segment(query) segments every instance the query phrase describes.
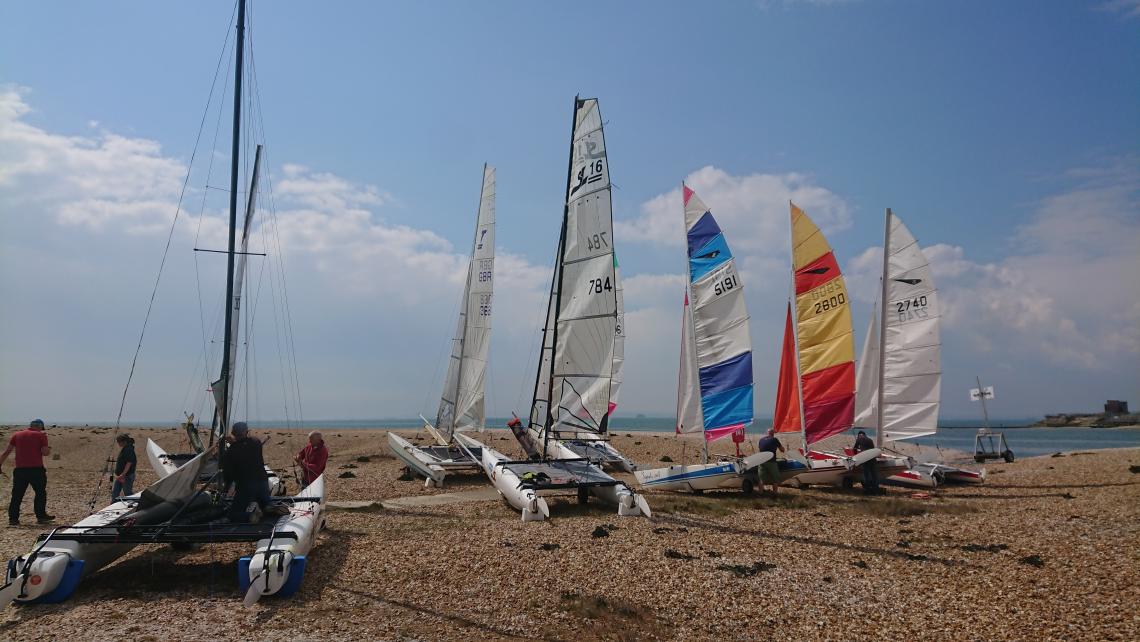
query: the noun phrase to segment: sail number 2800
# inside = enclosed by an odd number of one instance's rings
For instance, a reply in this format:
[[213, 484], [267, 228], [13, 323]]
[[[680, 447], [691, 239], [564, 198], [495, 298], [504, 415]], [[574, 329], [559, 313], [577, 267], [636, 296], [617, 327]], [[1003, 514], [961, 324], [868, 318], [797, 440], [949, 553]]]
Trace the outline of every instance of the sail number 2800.
[[838, 308], [846, 302], [846, 298], [844, 293], [840, 292], [835, 295], [825, 298], [823, 298], [816, 302], [814, 306], [816, 314]]

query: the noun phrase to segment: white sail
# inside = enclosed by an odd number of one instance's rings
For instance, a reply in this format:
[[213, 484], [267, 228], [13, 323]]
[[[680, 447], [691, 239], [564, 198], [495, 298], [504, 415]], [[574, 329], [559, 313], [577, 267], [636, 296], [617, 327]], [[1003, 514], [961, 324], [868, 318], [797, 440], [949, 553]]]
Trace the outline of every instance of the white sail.
[[609, 414], [613, 412], [618, 403], [620, 390], [623, 381], [624, 361], [624, 346], [626, 335], [623, 289], [621, 285], [620, 270], [615, 254], [614, 268], [615, 272], [615, 288], [617, 312], [611, 381], [609, 405]]
[[693, 328], [692, 310], [689, 301], [688, 287], [686, 288], [683, 308], [682, 321], [681, 353], [679, 370], [677, 415], [678, 419], [677, 432], [681, 434], [696, 433], [703, 433], [704, 425], [701, 404], [699, 374], [696, 352], [696, 344]]
[[881, 310], [879, 303], [875, 301], [864, 341], [856, 375], [856, 413], [854, 422], [855, 426], [877, 428], [879, 424], [878, 405], [879, 351], [879, 317]]
[[[929, 263], [916, 241], [904, 224], [888, 210], [884, 283], [885, 301], [880, 310], [883, 329], [871, 334], [876, 337], [866, 342], [864, 361], [875, 360], [874, 369], [878, 376], [872, 376], [868, 389], [862, 387], [864, 366], [860, 367], [860, 389], [857, 396], [857, 415], [875, 420], [884, 440], [899, 440], [936, 433], [939, 410], [941, 377], [939, 320], [940, 309]], [[876, 417], [876, 408], [879, 404], [881, 417]], [[878, 346], [883, 354], [874, 354]]]
[[494, 262], [495, 190], [495, 168], [485, 165], [475, 233], [459, 316], [435, 427], [449, 439], [454, 431], [483, 428], [485, 420], [485, 378], [490, 340]]
[[[232, 339], [228, 347], [228, 372], [222, 371], [218, 380], [211, 385], [216, 407], [221, 411], [223, 389], [229, 402], [228, 412], [233, 407], [234, 399], [233, 391], [235, 379], [232, 375], [236, 370], [239, 343], [241, 298], [246, 271], [250, 228], [256, 205], [262, 145], [257, 145], [256, 150], [251, 184], [246, 207], [240, 242], [235, 259], [234, 281], [231, 301], [232, 311], [230, 326], [230, 335]], [[229, 420], [228, 416], [217, 422], [217, 428], [228, 428]]]
[[[532, 425], [546, 428], [547, 416], [553, 417], [552, 431], [601, 433], [609, 406], [617, 321], [616, 273], [614, 266], [610, 183], [601, 119], [597, 99], [576, 99], [566, 207], [553, 287], [541, 359], [552, 358], [549, 377], [543, 390], [545, 363], [541, 361], [532, 413]], [[548, 412], [543, 409], [548, 394], [551, 400]]]

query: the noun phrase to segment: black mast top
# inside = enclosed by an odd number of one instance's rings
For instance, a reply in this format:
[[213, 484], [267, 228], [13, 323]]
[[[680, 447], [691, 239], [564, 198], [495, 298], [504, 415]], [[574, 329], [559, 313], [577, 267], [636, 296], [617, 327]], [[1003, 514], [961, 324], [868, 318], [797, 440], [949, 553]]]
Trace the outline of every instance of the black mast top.
[[569, 206], [570, 187], [572, 180], [571, 175], [573, 168], [575, 135], [577, 123], [577, 112], [581, 104], [580, 96], [576, 95], [574, 99], [574, 105], [572, 121], [570, 153], [568, 159], [567, 182], [564, 194], [564, 209], [558, 253], [556, 257], [556, 269], [558, 274], [557, 291], [554, 313], [551, 348], [551, 365], [548, 384], [547, 416], [543, 444], [543, 458], [547, 457], [547, 446], [550, 434], [553, 429], [554, 417], [553, 392], [556, 363], [558, 331], [558, 318], [560, 309], [564, 272], [560, 267], [564, 257]]
[[223, 348], [221, 404], [218, 409], [220, 432], [222, 438], [219, 442], [219, 461], [224, 453], [226, 435], [229, 428], [230, 381], [233, 364], [230, 363], [230, 345], [234, 340], [231, 327], [233, 311], [233, 297], [235, 262], [239, 169], [244, 39], [246, 0], [239, 0], [235, 53], [236, 57], [233, 119], [229, 217], [229, 237], [228, 242], [225, 325]]

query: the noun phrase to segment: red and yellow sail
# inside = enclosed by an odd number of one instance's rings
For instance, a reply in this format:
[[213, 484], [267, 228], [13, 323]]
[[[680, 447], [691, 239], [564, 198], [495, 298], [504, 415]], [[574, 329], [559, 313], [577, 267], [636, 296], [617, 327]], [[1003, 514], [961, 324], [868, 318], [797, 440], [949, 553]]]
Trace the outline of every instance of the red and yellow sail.
[[[854, 364], [854, 344], [849, 299], [843, 278], [830, 246], [817, 227], [804, 212], [791, 204], [792, 248], [795, 294], [794, 328], [790, 308], [785, 334], [774, 425], [778, 432], [791, 432], [803, 429], [806, 443], [810, 444], [853, 426], [855, 389]], [[801, 395], [796, 394], [797, 382], [802, 393], [802, 421], [800, 407]], [[798, 343], [798, 363], [795, 357], [795, 348]]]

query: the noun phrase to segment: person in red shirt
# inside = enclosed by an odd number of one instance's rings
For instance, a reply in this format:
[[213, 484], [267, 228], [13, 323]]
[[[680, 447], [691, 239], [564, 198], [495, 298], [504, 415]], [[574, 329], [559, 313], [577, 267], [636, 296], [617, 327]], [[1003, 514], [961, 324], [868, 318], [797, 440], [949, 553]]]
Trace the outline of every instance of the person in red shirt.
[[31, 420], [28, 428], [14, 433], [10, 438], [8, 447], [0, 456], [0, 470], [11, 453], [15, 452], [15, 466], [12, 478], [12, 495], [9, 507], [9, 526], [19, 525], [19, 515], [22, 501], [29, 485], [33, 488], [34, 494], [33, 508], [39, 524], [51, 522], [55, 518], [46, 512], [46, 492], [47, 478], [43, 460], [51, 451], [44, 429], [44, 422], [40, 419]]
[[294, 460], [302, 466], [302, 483], [306, 487], [324, 472], [328, 457], [328, 450], [324, 443], [322, 435], [319, 431], [312, 431], [308, 437], [309, 443], [299, 451]]

